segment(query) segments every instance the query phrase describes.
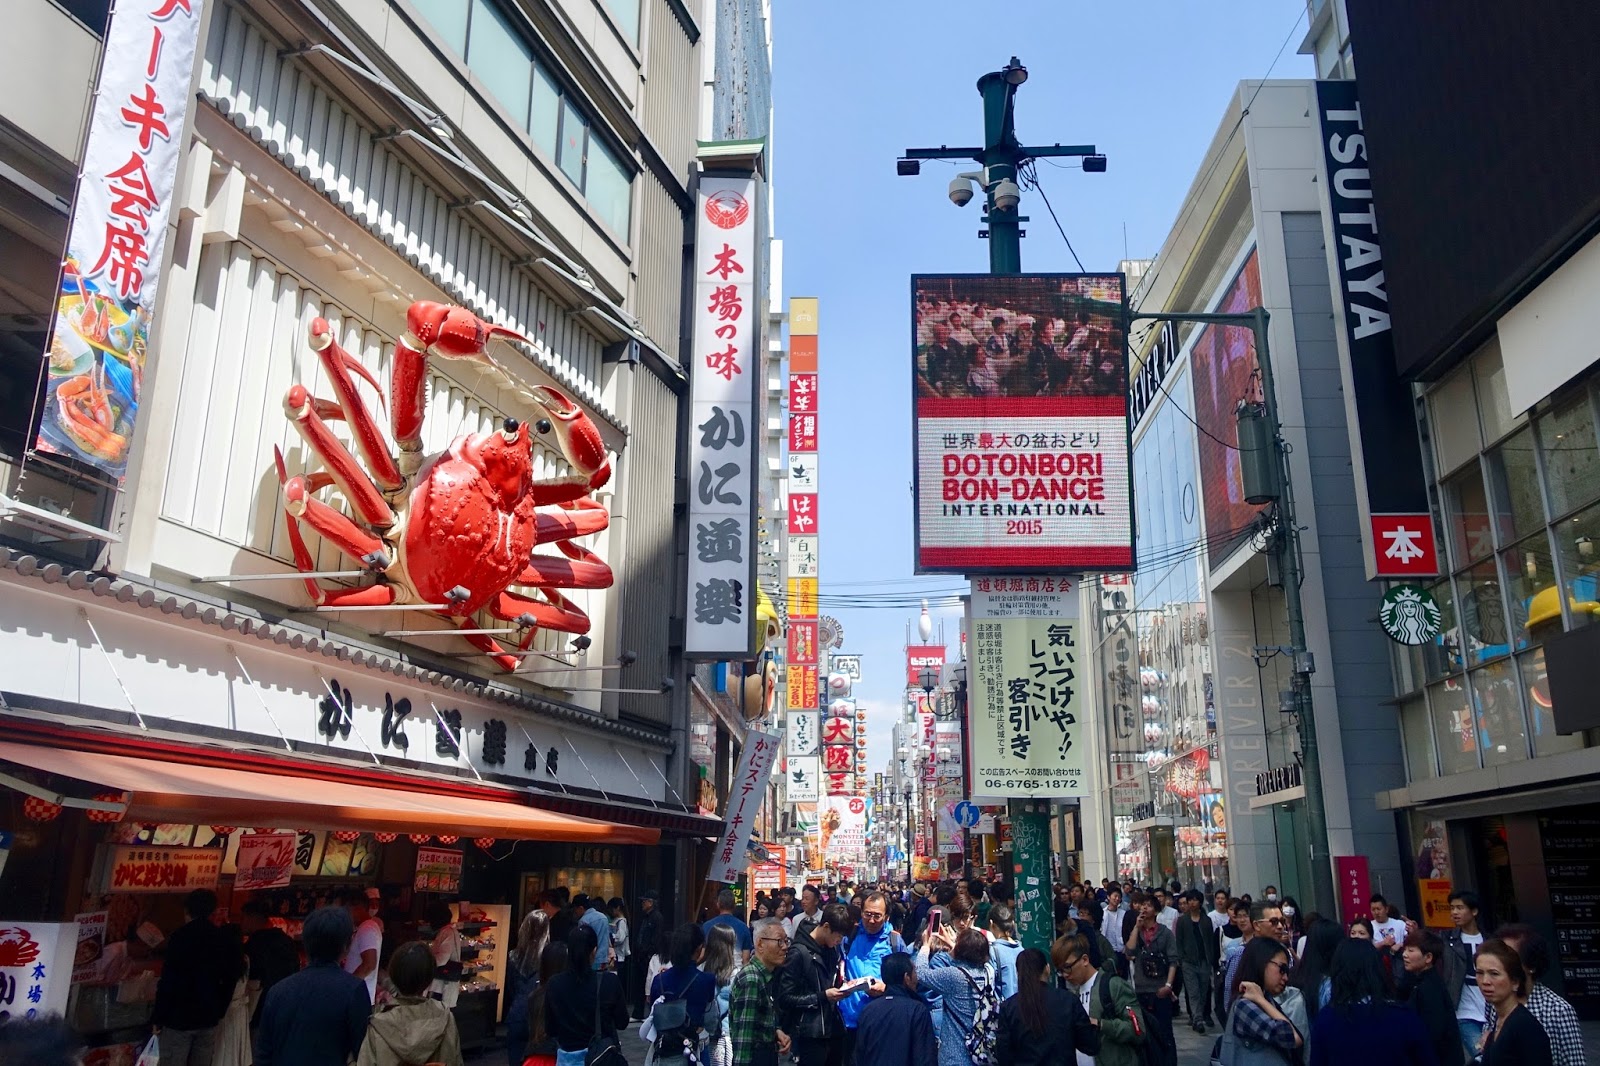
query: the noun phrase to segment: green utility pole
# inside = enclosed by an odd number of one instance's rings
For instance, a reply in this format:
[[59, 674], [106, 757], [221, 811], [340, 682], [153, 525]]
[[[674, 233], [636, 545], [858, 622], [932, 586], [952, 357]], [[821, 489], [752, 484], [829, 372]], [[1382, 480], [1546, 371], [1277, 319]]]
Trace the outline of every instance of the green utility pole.
[[1302, 600], [1298, 527], [1294, 511], [1287, 445], [1282, 437], [1268, 337], [1268, 313], [1262, 306], [1242, 313], [1131, 313], [1130, 321], [1182, 322], [1251, 328], [1262, 385], [1266, 443], [1273, 454], [1269, 457], [1270, 483], [1263, 487], [1263, 496], [1276, 501], [1278, 534], [1274, 545], [1283, 587], [1290, 643], [1286, 648], [1255, 648], [1258, 665], [1277, 652], [1292, 657], [1291, 688], [1300, 741], [1311, 879], [1305, 913], [1336, 913], [1325, 804], [1310, 679], [1316, 666], [1307, 648]]
[[[919, 173], [921, 160], [972, 160], [984, 168], [974, 176], [984, 190], [987, 228], [978, 234], [989, 239], [990, 274], [1009, 275], [1021, 273], [1020, 239], [1024, 234], [1021, 225], [1019, 169], [1032, 158], [1082, 156], [1086, 172], [1104, 172], [1106, 162], [1093, 145], [1027, 147], [1018, 142], [1014, 126], [1014, 99], [1017, 88], [1027, 80], [1027, 71], [1015, 56], [1004, 69], [983, 75], [976, 84], [984, 103], [985, 142], [982, 148], [936, 148], [908, 149], [898, 163], [898, 173], [908, 176]], [[1037, 800], [1011, 800], [1007, 806], [1013, 846], [1011, 861], [1018, 933], [1022, 945], [1048, 951], [1055, 937], [1051, 867], [1050, 803]], [[952, 184], [952, 200], [962, 205], [955, 194], [961, 183]]]

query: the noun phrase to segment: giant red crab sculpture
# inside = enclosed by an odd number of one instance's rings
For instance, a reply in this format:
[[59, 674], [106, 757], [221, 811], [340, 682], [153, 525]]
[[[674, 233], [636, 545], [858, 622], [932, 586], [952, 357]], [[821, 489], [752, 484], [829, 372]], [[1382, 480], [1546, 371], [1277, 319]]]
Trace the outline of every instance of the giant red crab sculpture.
[[[286, 507], [286, 530], [298, 569], [309, 573], [317, 568], [299, 527], [301, 521], [380, 576], [378, 583], [364, 587], [329, 589], [308, 577], [304, 584], [318, 606], [435, 605], [435, 613], [467, 629], [481, 609], [520, 628], [517, 650], [527, 651], [539, 627], [581, 634], [589, 630], [589, 618], [557, 589], [598, 589], [613, 584], [611, 567], [572, 539], [605, 529], [609, 512], [589, 494], [609, 480], [610, 470], [600, 433], [578, 406], [554, 388], [535, 386], [532, 397], [547, 413], [532, 428], [555, 437], [574, 473], [535, 481], [530, 425], [506, 417], [501, 429], [459, 437], [440, 455], [421, 454], [429, 355], [492, 363], [485, 346], [493, 335], [526, 341], [515, 332], [486, 323], [462, 308], [420, 301], [407, 309], [407, 330], [395, 348], [388, 413], [399, 455], [392, 454], [375, 419], [357, 394], [355, 376], [382, 390], [374, 376], [335, 341], [331, 325], [320, 316], [311, 323], [309, 341], [326, 371], [336, 399], [316, 398], [300, 383], [289, 388], [284, 410], [325, 470], [289, 478], [281, 451], [274, 452]], [[511, 672], [523, 659], [485, 634], [465, 633], [463, 637]], [[335, 419], [347, 421], [366, 469], [326, 424]], [[342, 491], [354, 519], [315, 497], [330, 485]], [[533, 553], [536, 546], [553, 543], [564, 557]], [[508, 591], [513, 585], [533, 587], [543, 599]]]

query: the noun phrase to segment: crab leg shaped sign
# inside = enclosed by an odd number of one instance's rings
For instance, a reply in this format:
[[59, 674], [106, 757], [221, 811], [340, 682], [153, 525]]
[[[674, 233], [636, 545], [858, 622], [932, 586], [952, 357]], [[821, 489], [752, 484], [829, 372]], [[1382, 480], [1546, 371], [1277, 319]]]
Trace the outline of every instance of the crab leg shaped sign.
[[[533, 397], [546, 412], [531, 428], [554, 436], [573, 473], [535, 481], [530, 426], [508, 417], [499, 430], [460, 436], [441, 455], [422, 455], [427, 363], [430, 355], [492, 363], [485, 346], [496, 335], [527, 342], [520, 334], [485, 322], [460, 307], [418, 301], [407, 310], [408, 329], [396, 345], [388, 415], [399, 455], [392, 454], [376, 421], [357, 393], [357, 376], [382, 393], [374, 376], [335, 341], [331, 324], [320, 316], [311, 323], [309, 341], [328, 375], [335, 399], [316, 398], [301, 384], [289, 388], [284, 410], [325, 470], [289, 478], [281, 451], [274, 452], [286, 507], [286, 529], [297, 567], [306, 573], [317, 569], [299, 526], [302, 522], [380, 576], [376, 585], [332, 590], [307, 577], [307, 591], [318, 606], [441, 605], [435, 613], [469, 629], [471, 616], [482, 609], [520, 628], [517, 650], [527, 651], [540, 627], [583, 635], [590, 627], [590, 618], [558, 589], [601, 589], [613, 584], [612, 568], [573, 539], [606, 529], [610, 515], [590, 494], [608, 481], [610, 470], [602, 437], [575, 402], [551, 387], [536, 386]], [[483, 634], [463, 637], [511, 672], [522, 658]], [[336, 487], [349, 503], [354, 519], [316, 497], [327, 487]], [[329, 429], [332, 419], [348, 423], [360, 460]], [[534, 553], [543, 544], [554, 544], [561, 556]], [[532, 588], [539, 598], [507, 590], [514, 585]]]

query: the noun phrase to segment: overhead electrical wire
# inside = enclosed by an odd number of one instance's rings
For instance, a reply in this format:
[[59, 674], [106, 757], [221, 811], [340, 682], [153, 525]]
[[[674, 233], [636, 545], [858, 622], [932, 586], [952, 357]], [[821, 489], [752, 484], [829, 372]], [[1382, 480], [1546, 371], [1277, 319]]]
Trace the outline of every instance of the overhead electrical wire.
[[1024, 179], [1024, 185], [1038, 192], [1074, 260], [1080, 272], [1087, 272], [1076, 252], [1037, 177], [1037, 172], [1035, 164], [1030, 160], [1019, 169], [1019, 175]]

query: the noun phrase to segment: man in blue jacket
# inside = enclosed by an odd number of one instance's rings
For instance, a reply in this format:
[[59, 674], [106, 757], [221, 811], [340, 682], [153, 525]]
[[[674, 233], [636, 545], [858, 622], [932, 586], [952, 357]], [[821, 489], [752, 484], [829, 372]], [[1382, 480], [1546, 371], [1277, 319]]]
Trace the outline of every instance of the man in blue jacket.
[[926, 1066], [937, 1061], [938, 1051], [929, 1007], [918, 994], [915, 966], [911, 956], [903, 952], [895, 952], [883, 958], [881, 976], [884, 992], [870, 1001], [859, 1014], [856, 1034], [853, 1066]]
[[861, 920], [843, 958], [844, 976], [846, 983], [865, 979], [866, 983], [839, 1002], [840, 1012], [845, 1027], [843, 1061], [847, 1066], [852, 1063], [859, 1017], [871, 998], [880, 996], [884, 993], [883, 962], [892, 954], [904, 954], [907, 950], [904, 940], [888, 923], [888, 899], [884, 893], [875, 891], [867, 896], [862, 905]]

